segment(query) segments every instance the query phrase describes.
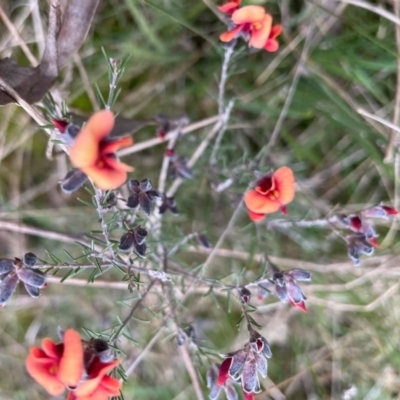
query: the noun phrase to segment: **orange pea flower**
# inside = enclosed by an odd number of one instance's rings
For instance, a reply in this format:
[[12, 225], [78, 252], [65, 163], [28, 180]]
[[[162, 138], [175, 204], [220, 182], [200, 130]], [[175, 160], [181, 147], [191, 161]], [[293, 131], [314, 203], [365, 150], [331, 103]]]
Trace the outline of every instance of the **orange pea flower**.
[[120, 360], [113, 360], [113, 351], [103, 339], [92, 339], [88, 342], [82, 341], [78, 332], [68, 328], [63, 335], [64, 343], [56, 344], [49, 338], [42, 340], [42, 348], [34, 347], [31, 350], [26, 362], [26, 366], [29, 373], [37, 382], [45, 388], [50, 395], [56, 396], [62, 394], [67, 387], [70, 391], [67, 400], [107, 400], [111, 397], [120, 395], [121, 382], [107, 374], [119, 364]]
[[119, 162], [115, 152], [119, 149], [130, 145], [134, 142], [131, 137], [112, 139], [107, 137], [113, 128], [114, 124], [114, 116], [112, 112], [107, 110], [103, 110], [94, 114], [87, 122], [74, 141], [71, 148], [70, 155], [71, 163], [77, 168], [90, 177], [99, 188], [103, 190], [112, 190], [122, 185], [127, 180], [127, 172], [133, 170], [133, 168], [123, 163]]
[[97, 357], [95, 357], [88, 370], [88, 379], [81, 383], [74, 391], [70, 392], [67, 400], [107, 400], [111, 397], [120, 395], [121, 383], [116, 379], [107, 375], [110, 371], [116, 367], [120, 362], [119, 360], [104, 363]]
[[292, 170], [288, 167], [285, 166], [278, 169], [273, 173], [269, 173], [265, 175], [257, 181], [255, 189], [248, 191], [244, 197], [244, 201], [248, 209], [249, 217], [254, 221], [260, 221], [266, 216], [264, 215], [281, 210], [285, 215], [287, 212], [285, 205], [289, 203], [293, 200], [295, 192], [295, 180]]
[[236, 38], [240, 34], [249, 35], [250, 38], [248, 42], [249, 46], [254, 48], [261, 49], [265, 46], [270, 36], [272, 25], [272, 16], [266, 13], [264, 7], [252, 5], [240, 8], [233, 12], [232, 17], [232, 21], [236, 26], [231, 30], [220, 35], [220, 40], [224, 42], [229, 42]]
[[275, 52], [279, 49], [279, 44], [276, 38], [281, 34], [282, 30], [282, 25], [274, 25], [276, 26], [272, 26], [269, 36], [265, 45], [264, 44], [264, 49], [269, 52]]
[[217, 7], [221, 12], [226, 13], [232, 15], [234, 11], [235, 11], [239, 8], [241, 1], [242, 0], [232, 0], [234, 1], [229, 1], [226, 3], [220, 6], [217, 6]]
[[77, 386], [82, 377], [83, 371], [83, 347], [79, 333], [71, 329], [67, 329], [64, 335], [64, 343], [56, 344], [49, 338], [45, 338], [42, 342], [42, 348], [32, 347], [26, 362], [26, 367], [29, 373], [39, 384], [45, 388], [50, 395], [55, 396], [62, 394], [66, 387], [72, 388]]

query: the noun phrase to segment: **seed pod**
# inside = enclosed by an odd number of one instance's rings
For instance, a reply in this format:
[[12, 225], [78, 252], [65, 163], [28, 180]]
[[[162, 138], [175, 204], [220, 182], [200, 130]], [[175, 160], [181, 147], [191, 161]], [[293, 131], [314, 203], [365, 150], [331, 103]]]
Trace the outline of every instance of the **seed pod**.
[[16, 272], [19, 279], [23, 282], [31, 286], [33, 286], [37, 288], [42, 288], [45, 286], [46, 282], [46, 275], [40, 271], [29, 268], [23, 267], [16, 271]]
[[0, 285], [0, 307], [3, 307], [12, 295], [14, 292], [16, 288], [19, 281], [19, 279], [16, 273], [17, 272], [12, 271], [3, 279]]
[[28, 267], [32, 267], [36, 264], [37, 260], [37, 256], [33, 253], [32, 252], [28, 252], [23, 255], [23, 263]]
[[7, 259], [0, 259], [0, 275], [9, 273], [11, 271], [14, 269], [14, 265], [13, 260]]

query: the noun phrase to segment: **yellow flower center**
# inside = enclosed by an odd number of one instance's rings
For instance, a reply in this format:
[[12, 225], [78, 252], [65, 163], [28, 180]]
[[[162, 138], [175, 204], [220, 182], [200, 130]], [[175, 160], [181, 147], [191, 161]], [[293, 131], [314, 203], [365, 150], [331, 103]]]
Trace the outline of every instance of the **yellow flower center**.
[[252, 24], [252, 27], [254, 30], [258, 30], [262, 28], [263, 26], [264, 25], [260, 22], [256, 22]]
[[268, 195], [269, 199], [272, 200], [276, 200], [279, 196], [279, 192], [277, 190], [273, 190], [269, 192]]
[[49, 369], [49, 373], [52, 375], [56, 375], [58, 371], [58, 366], [57, 364], [53, 364]]

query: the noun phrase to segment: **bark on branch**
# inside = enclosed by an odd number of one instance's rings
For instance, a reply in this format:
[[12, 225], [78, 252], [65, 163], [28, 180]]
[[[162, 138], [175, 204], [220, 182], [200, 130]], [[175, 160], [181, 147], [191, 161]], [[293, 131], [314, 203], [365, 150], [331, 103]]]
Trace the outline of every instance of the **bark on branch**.
[[[64, 8], [59, 3], [57, 0], [50, 0], [48, 30], [46, 38], [45, 49], [41, 63], [36, 67], [22, 67], [16, 62], [10, 58], [0, 59], [0, 77], [6, 81], [24, 100], [30, 104], [40, 101], [53, 85], [57, 78], [59, 70], [80, 47], [83, 43], [86, 37], [92, 22], [97, 7], [100, 0], [69, 0]], [[16, 102], [16, 100], [0, 87], [0, 105]]]

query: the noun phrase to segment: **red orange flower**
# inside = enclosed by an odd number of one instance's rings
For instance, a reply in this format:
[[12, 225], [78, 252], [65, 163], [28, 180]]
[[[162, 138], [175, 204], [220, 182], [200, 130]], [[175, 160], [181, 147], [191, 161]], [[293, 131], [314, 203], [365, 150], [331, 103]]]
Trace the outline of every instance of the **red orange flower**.
[[241, 1], [242, 0], [232, 0], [234, 1], [229, 1], [221, 6], [217, 6], [217, 7], [221, 12], [226, 13], [231, 15], [235, 11], [239, 8]]
[[295, 191], [295, 181], [293, 173], [291, 169], [285, 166], [280, 168], [273, 173], [267, 174], [257, 181], [255, 189], [249, 191], [245, 194], [244, 201], [248, 209], [249, 217], [254, 221], [259, 221], [263, 219], [265, 215], [280, 210], [286, 214], [286, 209], [285, 205], [289, 203], [293, 200]]
[[267, 14], [264, 8], [260, 6], [251, 5], [240, 8], [233, 12], [232, 17], [232, 21], [236, 26], [231, 30], [220, 35], [220, 40], [224, 42], [229, 42], [236, 38], [240, 34], [244, 34], [249, 35], [249, 40], [248, 42], [249, 46], [259, 49], [262, 49], [266, 44], [271, 33], [272, 21], [271, 15]]
[[113, 139], [107, 137], [113, 128], [114, 124], [114, 116], [112, 112], [107, 110], [103, 110], [96, 113], [91, 117], [73, 142], [70, 153], [70, 158], [73, 165], [91, 178], [98, 187], [103, 190], [112, 190], [122, 185], [127, 180], [127, 172], [133, 170], [133, 168], [123, 163], [119, 162], [115, 152], [119, 149], [131, 145], [133, 142], [132, 138], [128, 137]]
[[54, 396], [62, 394], [66, 387], [76, 387], [82, 378], [83, 370], [83, 347], [79, 333], [71, 329], [67, 329], [64, 335], [64, 343], [56, 344], [49, 338], [45, 338], [42, 342], [42, 348], [32, 347], [29, 355], [26, 361], [26, 367], [30, 375], [41, 385], [46, 389], [49, 394]]
[[121, 362], [117, 360], [109, 361], [112, 354], [106, 342], [100, 339], [93, 339], [88, 342], [83, 342], [78, 332], [68, 328], [63, 335], [64, 342], [56, 345], [51, 339], [47, 338], [42, 341], [42, 348], [34, 347], [31, 350], [26, 362], [26, 366], [29, 373], [36, 381], [46, 389], [49, 394], [54, 396], [62, 394], [67, 386], [70, 391], [67, 400], [107, 400], [111, 397], [119, 395], [121, 384], [118, 380], [106, 375]]

